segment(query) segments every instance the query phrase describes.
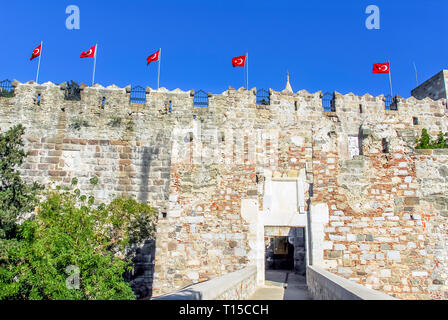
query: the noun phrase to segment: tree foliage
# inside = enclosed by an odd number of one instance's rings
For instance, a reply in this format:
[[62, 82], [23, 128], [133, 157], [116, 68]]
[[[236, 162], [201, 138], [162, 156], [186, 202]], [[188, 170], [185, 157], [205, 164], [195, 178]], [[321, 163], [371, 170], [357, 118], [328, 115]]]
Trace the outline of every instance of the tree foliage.
[[36, 183], [28, 185], [21, 179], [20, 174], [17, 170], [23, 163], [24, 159], [27, 155], [23, 149], [24, 143], [22, 139], [25, 129], [21, 124], [12, 128], [3, 134], [0, 134], [0, 265], [8, 260], [7, 252], [11, 246], [17, 245], [17, 221], [19, 217], [28, 213], [32, 212], [37, 204], [37, 196], [38, 192], [42, 187]]
[[[136, 299], [129, 284], [124, 280], [123, 275], [132, 263], [125, 255], [127, 246], [154, 235], [156, 219], [153, 209], [132, 199], [118, 198], [108, 205], [94, 205], [95, 199], [81, 194], [79, 188], [73, 192], [59, 189], [49, 192], [45, 200], [40, 203], [37, 215], [33, 220], [28, 220], [23, 224], [20, 234], [23, 238], [18, 248], [12, 249], [10, 253], [11, 264], [0, 270], [0, 299], [65, 300], [123, 300]], [[66, 284], [70, 275], [66, 269], [71, 266], [79, 269], [79, 289], [74, 289]]]
[[416, 149], [437, 149], [448, 148], [448, 132], [444, 134], [443, 131], [439, 132], [437, 139], [433, 139], [428, 133], [427, 129], [423, 129], [421, 137], [417, 140], [417, 144]]
[[[156, 221], [156, 216], [152, 208], [133, 199], [121, 198], [116, 199], [109, 204], [95, 204], [95, 198], [85, 195], [78, 188], [73, 191], [59, 187], [47, 191], [41, 195], [42, 200], [38, 201], [37, 192], [41, 187], [37, 184], [30, 186], [22, 181], [17, 169], [22, 163], [27, 154], [22, 150], [24, 129], [20, 124], [0, 136], [0, 300], [120, 300], [136, 299], [131, 287], [124, 279], [123, 274], [130, 269], [131, 262], [127, 254], [128, 246], [154, 238]], [[33, 211], [35, 216], [28, 217], [21, 225], [17, 219]], [[98, 184], [98, 177], [90, 179], [91, 184]], [[76, 188], [77, 179], [72, 180], [72, 189]]]

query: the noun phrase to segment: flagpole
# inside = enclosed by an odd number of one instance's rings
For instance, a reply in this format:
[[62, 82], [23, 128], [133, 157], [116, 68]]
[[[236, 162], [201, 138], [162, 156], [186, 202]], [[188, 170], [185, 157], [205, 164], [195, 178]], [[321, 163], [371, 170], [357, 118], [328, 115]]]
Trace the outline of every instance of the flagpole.
[[247, 75], [246, 79], [247, 83], [246, 82], [247, 88], [248, 91], [249, 89], [249, 57], [248, 52], [246, 54], [247, 60], [246, 64], [247, 63], [246, 67]]
[[390, 65], [391, 67], [390, 61], [388, 61], [389, 65], [389, 80], [390, 84], [391, 96], [392, 100], [393, 98], [393, 93], [392, 80], [391, 73], [391, 69]]
[[416, 61], [413, 62], [416, 76], [416, 82], [417, 88], [419, 86], [418, 77], [418, 73], [417, 68], [415, 62]]
[[160, 87], [160, 74], [161, 58], [162, 56], [161, 51], [161, 47], [159, 50], [159, 58], [158, 73], [157, 88], [158, 91]]
[[96, 44], [95, 49], [94, 65], [93, 71], [92, 86], [94, 85], [95, 81], [95, 75], [96, 67], [96, 63], [98, 48], [98, 44]]
[[38, 82], [40, 67], [42, 52], [43, 45], [43, 41], [41, 41], [41, 51], [39, 57], [38, 67], [37, 69], [36, 84], [38, 83]]

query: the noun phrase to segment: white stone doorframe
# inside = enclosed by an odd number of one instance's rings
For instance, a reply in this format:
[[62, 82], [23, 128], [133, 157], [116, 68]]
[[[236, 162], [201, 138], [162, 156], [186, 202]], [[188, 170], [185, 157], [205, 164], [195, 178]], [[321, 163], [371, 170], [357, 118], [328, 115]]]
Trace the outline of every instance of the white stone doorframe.
[[259, 226], [258, 229], [259, 234], [258, 243], [258, 254], [257, 258], [258, 278], [259, 284], [265, 284], [265, 257], [266, 253], [265, 242], [265, 227], [280, 227], [290, 231], [293, 228], [304, 228], [306, 245], [306, 264], [309, 265], [311, 249], [310, 244], [309, 219], [308, 214], [305, 210], [305, 191], [308, 186], [306, 179], [306, 170], [302, 169], [297, 177], [273, 177], [271, 170], [265, 169], [263, 173], [264, 177], [264, 187], [263, 210], [259, 212], [258, 219]]
[[[257, 265], [257, 281], [260, 286], [264, 285], [265, 281], [265, 227], [304, 228], [305, 232], [306, 250], [306, 262], [307, 266], [311, 264], [313, 251], [312, 244], [313, 238], [311, 235], [311, 223], [310, 210], [305, 211], [305, 190], [309, 186], [306, 180], [306, 173], [305, 169], [301, 170], [298, 178], [272, 178], [272, 171], [264, 169], [263, 175], [265, 179], [264, 184], [263, 210], [259, 211], [259, 204], [257, 199], [243, 199], [242, 204], [242, 216], [248, 223], [250, 227], [248, 237], [250, 250], [248, 256], [250, 265]], [[281, 200], [285, 201], [286, 205], [277, 202], [282, 202]]]
[[260, 280], [263, 285], [265, 284], [265, 273], [266, 269], [265, 260], [266, 252], [265, 237], [267, 236], [266, 232], [266, 228], [278, 228], [282, 230], [288, 230], [288, 232], [282, 232], [275, 235], [277, 236], [284, 237], [288, 237], [291, 230], [295, 228], [303, 228], [305, 235], [305, 247], [306, 253], [305, 258], [306, 266], [310, 266], [310, 253], [308, 225], [286, 226], [268, 226], [263, 226], [263, 257], [260, 268], [257, 273], [261, 274], [260, 276]]

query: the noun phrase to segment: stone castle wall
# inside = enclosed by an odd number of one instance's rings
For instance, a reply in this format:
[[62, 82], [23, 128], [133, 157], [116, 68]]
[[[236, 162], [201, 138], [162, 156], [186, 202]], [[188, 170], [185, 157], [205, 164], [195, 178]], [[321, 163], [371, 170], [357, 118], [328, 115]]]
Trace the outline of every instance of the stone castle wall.
[[[445, 100], [398, 98], [396, 111], [385, 111], [384, 96], [375, 97], [335, 94], [336, 112], [324, 112], [320, 93], [270, 91], [270, 105], [256, 105], [256, 90], [230, 89], [220, 95], [209, 95], [209, 108], [193, 108], [193, 92], [147, 89], [146, 105], [129, 103], [129, 88], [93, 86], [83, 88], [80, 102], [64, 101], [64, 88], [48, 83], [41, 86], [29, 83], [17, 85], [14, 98], [0, 98], [0, 127], [2, 132], [19, 122], [26, 126], [26, 147], [31, 153], [22, 169], [24, 178], [45, 183], [53, 182], [68, 184], [74, 176], [79, 179], [82, 189], [91, 192], [98, 200], [105, 201], [119, 195], [127, 195], [152, 204], [160, 213], [157, 236], [154, 279], [154, 295], [164, 294], [257, 264], [263, 254], [259, 247], [264, 238], [258, 215], [269, 215], [270, 190], [266, 189], [269, 181], [303, 181], [304, 213], [310, 221], [310, 262], [344, 277], [400, 298], [448, 299], [446, 243], [448, 239], [445, 226], [448, 218], [448, 155], [445, 150], [414, 151], [415, 139], [425, 127], [435, 136], [440, 131], [448, 131], [448, 119]], [[90, 186], [89, 178], [99, 177], [98, 185]], [[106, 98], [105, 108], [101, 108], [102, 98]], [[166, 110], [171, 101], [172, 113]], [[40, 105], [36, 100], [41, 93]]]
[[[448, 191], [446, 184], [446, 163], [448, 154], [447, 150], [414, 151], [415, 140], [422, 128], [428, 128], [433, 135], [442, 130], [446, 132], [447, 118], [442, 101], [432, 104], [429, 100], [419, 101], [411, 98], [398, 104], [398, 111], [382, 112], [362, 122], [360, 134], [361, 155], [351, 159], [341, 159], [342, 152], [338, 151], [341, 146], [336, 135], [325, 142], [317, 141], [313, 152], [316, 156], [314, 171], [315, 186], [313, 202], [327, 204], [327, 221], [325, 225], [325, 237], [322, 264], [335, 273], [373, 288], [403, 299], [447, 299], [446, 282], [446, 228], [446, 210]], [[413, 125], [413, 118], [418, 118], [419, 125]]]

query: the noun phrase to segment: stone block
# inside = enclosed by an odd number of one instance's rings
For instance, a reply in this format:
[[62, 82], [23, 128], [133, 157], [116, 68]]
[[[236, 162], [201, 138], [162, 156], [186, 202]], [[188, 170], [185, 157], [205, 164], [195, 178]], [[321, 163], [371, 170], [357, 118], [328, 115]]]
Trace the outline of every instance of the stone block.
[[330, 251], [327, 251], [327, 257], [330, 259], [341, 258], [343, 253], [342, 251], [338, 250], [334, 250]]
[[175, 251], [177, 249], [177, 245], [178, 245], [177, 241], [172, 241], [168, 243], [168, 250], [171, 251]]
[[401, 260], [401, 255], [399, 251], [392, 250], [388, 250], [390, 251], [387, 251], [387, 258], [390, 260], [400, 262]]

